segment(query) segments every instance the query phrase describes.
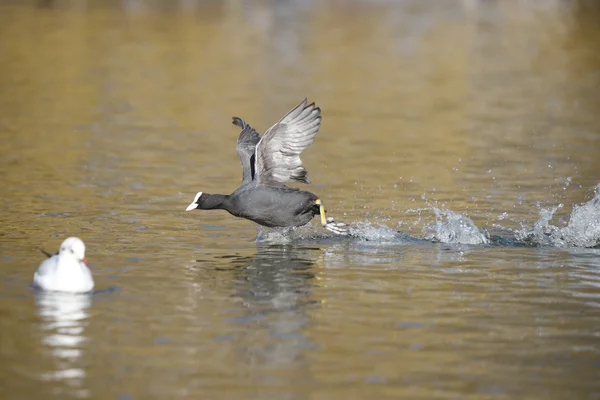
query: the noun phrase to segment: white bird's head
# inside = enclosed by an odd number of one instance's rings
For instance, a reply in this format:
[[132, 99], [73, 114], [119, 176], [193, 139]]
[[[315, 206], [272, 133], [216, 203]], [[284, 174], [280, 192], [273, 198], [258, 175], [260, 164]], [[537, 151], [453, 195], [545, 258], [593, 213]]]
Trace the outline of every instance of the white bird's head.
[[59, 251], [59, 255], [71, 255], [75, 257], [78, 261], [82, 262], [87, 265], [87, 261], [85, 259], [85, 246], [84, 242], [80, 239], [76, 237], [70, 237], [65, 239], [61, 245]]

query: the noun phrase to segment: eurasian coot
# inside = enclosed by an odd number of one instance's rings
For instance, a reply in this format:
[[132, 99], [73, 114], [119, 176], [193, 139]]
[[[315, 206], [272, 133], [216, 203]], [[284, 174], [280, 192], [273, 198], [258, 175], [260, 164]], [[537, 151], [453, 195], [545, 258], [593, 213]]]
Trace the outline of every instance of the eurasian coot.
[[306, 225], [315, 215], [320, 215], [322, 225], [336, 234], [345, 235], [349, 232], [345, 223], [337, 223], [331, 218], [326, 218], [323, 203], [316, 195], [308, 191], [287, 187], [284, 183], [294, 181], [310, 184], [307, 172], [302, 166], [300, 155], [313, 141], [319, 129], [321, 121], [320, 108], [313, 103], [307, 105], [306, 98], [301, 103], [286, 114], [281, 120], [266, 131], [262, 138], [254, 129], [240, 118], [233, 116], [233, 123], [242, 129], [237, 142], [237, 152], [242, 165], [242, 182], [239, 188], [229, 195], [198, 192], [186, 211], [197, 209], [223, 209], [235, 216], [245, 218], [267, 227], [290, 227]]

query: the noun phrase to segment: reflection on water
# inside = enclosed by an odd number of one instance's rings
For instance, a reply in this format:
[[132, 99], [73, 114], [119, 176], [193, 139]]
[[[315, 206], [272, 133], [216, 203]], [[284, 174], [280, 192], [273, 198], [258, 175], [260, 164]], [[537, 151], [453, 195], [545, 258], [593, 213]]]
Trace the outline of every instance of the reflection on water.
[[82, 358], [86, 340], [85, 331], [88, 321], [89, 314], [88, 309], [91, 304], [91, 296], [56, 292], [40, 292], [36, 293], [37, 312], [41, 319], [41, 328], [43, 332], [43, 344], [49, 349], [54, 359], [54, 367], [52, 371], [42, 374], [41, 379], [50, 381], [63, 382], [66, 388], [63, 392], [59, 388], [55, 394], [74, 395], [78, 397], [89, 397], [89, 392], [85, 388], [85, 363]]
[[[22, 1], [0, 1], [0, 227], [0, 385], [13, 398], [81, 397], [126, 399], [141, 398], [346, 398], [590, 398], [598, 392], [599, 265], [597, 244], [600, 209], [593, 189], [600, 181], [600, 97], [600, 7], [593, 1], [316, 1]], [[262, 131], [306, 95], [323, 110], [322, 130], [302, 157], [314, 183], [308, 188], [322, 198], [331, 217], [353, 224], [355, 238], [333, 238], [317, 224], [288, 232], [266, 230], [222, 212], [187, 213], [183, 211], [196, 191], [229, 192], [239, 186], [240, 168], [234, 145], [239, 131], [230, 126], [231, 116], [237, 114]], [[95, 295], [93, 304], [40, 297], [36, 308], [26, 287], [41, 257], [35, 249], [74, 235], [85, 239], [98, 289], [120, 288]]]
[[[313, 258], [314, 250], [288, 246], [258, 246], [256, 255], [248, 259], [234, 260], [232, 264], [236, 271], [232, 283], [235, 295], [242, 300], [243, 310], [239, 315], [228, 320], [233, 323], [252, 324], [252, 330], [245, 330], [241, 337], [236, 337], [236, 341], [242, 344], [238, 349], [239, 353], [237, 364], [246, 365], [248, 371], [257, 381], [267, 385], [271, 382], [286, 385], [305, 379], [306, 352], [315, 346], [305, 334], [310, 321], [306, 310], [316, 306], [315, 301], [311, 299], [312, 287], [318, 285]], [[279, 373], [292, 370], [295, 373]]]

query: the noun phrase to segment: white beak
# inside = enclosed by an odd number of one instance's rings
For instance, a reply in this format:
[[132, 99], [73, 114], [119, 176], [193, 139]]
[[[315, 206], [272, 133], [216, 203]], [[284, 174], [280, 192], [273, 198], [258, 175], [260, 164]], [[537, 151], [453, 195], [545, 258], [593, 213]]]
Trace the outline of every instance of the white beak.
[[200, 197], [202, 194], [202, 192], [198, 192], [195, 196], [194, 200], [192, 202], [186, 209], [186, 211], [190, 211], [191, 210], [196, 209], [197, 205], [198, 205], [197, 202]]

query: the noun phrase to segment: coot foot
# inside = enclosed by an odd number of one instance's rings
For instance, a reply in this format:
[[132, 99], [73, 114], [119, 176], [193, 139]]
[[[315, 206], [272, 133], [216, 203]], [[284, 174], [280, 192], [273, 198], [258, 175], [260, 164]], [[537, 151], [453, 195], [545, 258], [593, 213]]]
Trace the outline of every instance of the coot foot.
[[330, 217], [329, 216], [326, 220], [326, 224], [324, 226], [326, 229], [335, 234], [344, 236], [349, 235], [349, 225], [343, 222], [335, 222], [334, 218]]

